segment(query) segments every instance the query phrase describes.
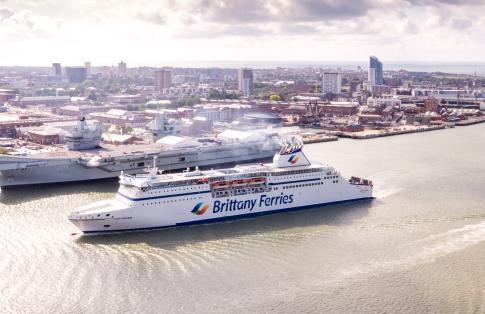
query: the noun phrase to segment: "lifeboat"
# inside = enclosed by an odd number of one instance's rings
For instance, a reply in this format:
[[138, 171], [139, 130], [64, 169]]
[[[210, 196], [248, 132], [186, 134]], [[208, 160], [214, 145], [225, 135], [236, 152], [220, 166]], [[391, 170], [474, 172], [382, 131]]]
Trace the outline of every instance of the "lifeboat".
[[232, 186], [240, 186], [245, 185], [247, 184], [247, 180], [241, 179], [235, 179], [237, 180], [232, 180], [231, 183]]
[[229, 186], [229, 183], [226, 181], [217, 181], [219, 182], [214, 182], [212, 185], [213, 188], [225, 188]]
[[264, 184], [266, 182], [266, 178], [262, 177], [258, 177], [260, 178], [254, 178], [249, 181], [249, 184]]
[[196, 181], [198, 185], [199, 184], [207, 184], [209, 182], [208, 178], [203, 178], [199, 179]]

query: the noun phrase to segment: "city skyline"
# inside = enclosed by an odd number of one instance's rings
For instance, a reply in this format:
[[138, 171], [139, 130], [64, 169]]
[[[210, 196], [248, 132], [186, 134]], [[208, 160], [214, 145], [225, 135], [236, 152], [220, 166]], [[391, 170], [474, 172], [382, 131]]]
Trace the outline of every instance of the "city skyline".
[[482, 1], [467, 1], [456, 4], [449, 1], [362, 1], [358, 3], [330, 1], [245, 1], [209, 2], [194, 0], [180, 2], [166, 1], [108, 2], [85, 1], [76, 4], [54, 0], [35, 1], [0, 0], [0, 36], [3, 51], [2, 65], [45, 65], [58, 61], [67, 65], [81, 65], [87, 59], [94, 65], [109, 65], [123, 59], [130, 66], [159, 66], [185, 62], [224, 61], [256, 61], [263, 60], [286, 61], [350, 61], [361, 60], [370, 55], [377, 55], [386, 62], [395, 60], [444, 62], [449, 61], [478, 62], [485, 61], [480, 52], [484, 48], [479, 36], [485, 29], [485, 19], [479, 14], [485, 5]]

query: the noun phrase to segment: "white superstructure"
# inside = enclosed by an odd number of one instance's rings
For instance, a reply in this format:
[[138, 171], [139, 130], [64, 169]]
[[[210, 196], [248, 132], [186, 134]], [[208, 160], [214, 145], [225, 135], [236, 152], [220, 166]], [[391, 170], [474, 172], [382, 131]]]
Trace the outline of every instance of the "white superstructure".
[[102, 129], [102, 125], [99, 123], [95, 123], [91, 125], [88, 125], [84, 117], [83, 117], [74, 128], [73, 128], [68, 136], [66, 136], [66, 140], [67, 146], [69, 150], [83, 150], [92, 149], [98, 147], [101, 141]]
[[349, 180], [344, 179], [334, 168], [310, 162], [303, 153], [301, 144], [284, 145], [278, 154], [274, 155], [273, 163], [242, 165], [227, 169], [204, 171], [198, 170], [175, 174], [162, 174], [154, 167], [146, 174], [133, 176], [122, 174], [120, 178], [120, 187], [114, 199], [95, 203], [79, 208], [68, 217], [84, 234], [93, 233], [151, 229], [212, 222], [299, 209], [339, 202], [372, 198], [372, 185], [370, 181], [353, 177]]

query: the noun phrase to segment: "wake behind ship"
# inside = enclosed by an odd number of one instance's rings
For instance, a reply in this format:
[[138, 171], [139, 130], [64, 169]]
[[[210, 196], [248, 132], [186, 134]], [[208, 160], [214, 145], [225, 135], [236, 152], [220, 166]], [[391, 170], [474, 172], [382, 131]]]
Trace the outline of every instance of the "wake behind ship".
[[310, 162], [302, 151], [302, 144], [284, 145], [273, 159], [273, 163], [242, 165], [227, 169], [204, 171], [199, 170], [175, 174], [162, 174], [154, 167], [146, 174], [133, 176], [125, 174], [120, 175], [120, 187], [114, 199], [95, 203], [79, 208], [68, 217], [84, 234], [95, 233], [143, 230], [213, 222], [300, 209], [340, 202], [367, 199], [372, 198], [373, 185], [370, 181], [354, 177], [349, 180], [344, 179], [334, 168]]

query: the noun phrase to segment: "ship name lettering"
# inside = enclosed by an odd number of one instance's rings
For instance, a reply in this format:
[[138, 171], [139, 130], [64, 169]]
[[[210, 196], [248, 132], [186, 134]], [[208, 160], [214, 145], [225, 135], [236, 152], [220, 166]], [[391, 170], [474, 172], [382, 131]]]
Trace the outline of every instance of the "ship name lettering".
[[259, 203], [259, 207], [261, 207], [265, 206], [265, 207], [278, 205], [289, 204], [293, 203], [293, 194], [289, 195], [284, 195], [282, 192], [281, 195], [277, 196], [267, 197], [267, 195], [265, 194], [261, 195]]
[[225, 212], [232, 211], [243, 210], [247, 210], [251, 211], [253, 210], [255, 206], [257, 201], [256, 199], [252, 199], [243, 201], [239, 201], [236, 199], [227, 199], [224, 203], [224, 201], [215, 200], [213, 204], [213, 213]]

